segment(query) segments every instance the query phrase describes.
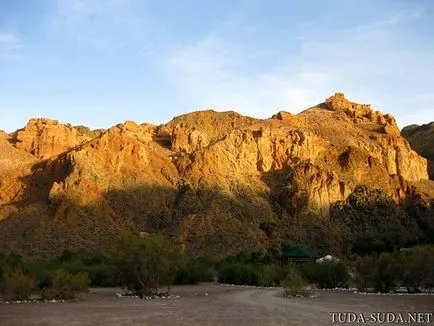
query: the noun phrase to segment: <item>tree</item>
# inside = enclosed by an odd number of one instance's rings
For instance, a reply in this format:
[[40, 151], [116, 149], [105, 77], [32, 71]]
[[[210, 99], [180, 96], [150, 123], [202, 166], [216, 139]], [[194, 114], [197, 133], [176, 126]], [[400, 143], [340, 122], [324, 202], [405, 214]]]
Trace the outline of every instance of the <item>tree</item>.
[[181, 257], [180, 247], [161, 235], [150, 235], [143, 238], [133, 234], [129, 233], [120, 236], [115, 242], [110, 254], [114, 264], [117, 268], [120, 281], [127, 290], [135, 293], [142, 297], [146, 295], [154, 295], [158, 294], [159, 288], [166, 285], [169, 290], [175, 279], [177, 271], [180, 265]]

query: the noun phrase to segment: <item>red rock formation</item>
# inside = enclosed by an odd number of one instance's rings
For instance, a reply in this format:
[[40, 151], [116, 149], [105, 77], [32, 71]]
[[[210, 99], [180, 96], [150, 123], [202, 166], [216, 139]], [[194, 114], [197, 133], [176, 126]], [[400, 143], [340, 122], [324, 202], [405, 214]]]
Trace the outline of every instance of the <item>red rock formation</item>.
[[[0, 184], [0, 218], [6, 219], [13, 225], [14, 214], [32, 214], [33, 242], [44, 248], [48, 245], [45, 238], [60, 234], [64, 234], [66, 247], [75, 241], [81, 246], [92, 241], [93, 236], [106, 246], [110, 239], [100, 240], [105, 231], [98, 226], [99, 221], [114, 234], [131, 222], [143, 230], [165, 228], [176, 234], [191, 247], [202, 241], [201, 250], [209, 246], [225, 251], [224, 242], [215, 241], [214, 237], [225, 239], [225, 234], [232, 234], [226, 246], [232, 250], [248, 246], [258, 250], [267, 245], [267, 239], [258, 225], [281, 224], [282, 231], [301, 211], [311, 211], [327, 218], [330, 206], [347, 198], [359, 184], [382, 189], [399, 204], [411, 190], [412, 184], [428, 178], [426, 160], [413, 151], [406, 140], [401, 137], [392, 116], [371, 110], [370, 105], [361, 105], [348, 101], [340, 92], [320, 104], [297, 115], [281, 112], [269, 119], [261, 120], [245, 117], [233, 112], [200, 111], [180, 116], [162, 126], [142, 125], [129, 121], [98, 133], [82, 132], [84, 127], [76, 128], [47, 119], [31, 119], [25, 128], [16, 132], [14, 142], [9, 135], [0, 135], [0, 159], [3, 178]], [[4, 167], [14, 165], [13, 158], [27, 163], [14, 172]], [[248, 235], [240, 244], [237, 228], [245, 228]], [[72, 237], [65, 226], [73, 224], [76, 234]], [[7, 227], [0, 223], [0, 237]], [[8, 247], [16, 246], [15, 240], [10, 238]], [[274, 195], [276, 202], [270, 200]]]
[[39, 119], [31, 119], [23, 129], [16, 132], [16, 147], [19, 149], [25, 150], [39, 159], [45, 159], [64, 152], [80, 144], [89, 139], [89, 137], [82, 135], [74, 128], [70, 125], [64, 125], [55, 120], [37, 118]]

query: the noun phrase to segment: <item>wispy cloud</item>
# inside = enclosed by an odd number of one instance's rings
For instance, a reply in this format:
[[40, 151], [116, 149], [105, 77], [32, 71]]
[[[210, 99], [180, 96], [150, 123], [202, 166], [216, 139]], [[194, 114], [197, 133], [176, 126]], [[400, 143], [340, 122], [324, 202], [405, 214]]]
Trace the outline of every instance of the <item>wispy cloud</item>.
[[146, 33], [144, 15], [138, 15], [135, 10], [136, 0], [56, 0], [56, 13], [53, 20], [53, 30], [60, 33], [64, 36], [73, 40], [81, 45], [105, 50], [118, 48], [123, 46], [132, 40], [141, 38]]
[[1, 33], [0, 31], [0, 43], [3, 44], [15, 44], [20, 43], [20, 41], [16, 35], [9, 33]]
[[174, 49], [168, 59], [167, 63], [166, 72], [182, 98], [194, 109], [209, 107], [217, 109], [233, 109], [245, 114], [249, 114], [259, 117], [267, 117], [281, 109], [299, 111], [314, 103], [320, 90], [318, 88], [328, 80], [329, 76], [319, 73], [306, 70], [302, 66], [295, 68], [289, 65], [285, 67], [251, 67], [255, 60], [252, 56], [258, 56], [257, 52], [253, 54], [250, 49], [215, 36], [208, 35], [195, 44]]
[[[295, 113], [320, 102], [327, 96], [336, 91], [342, 90], [355, 100], [371, 102], [380, 109], [386, 111], [394, 111], [400, 121], [408, 120], [403, 107], [393, 92], [398, 79], [402, 78], [401, 83], [417, 92], [421, 91], [410, 81], [414, 71], [419, 71], [418, 75], [424, 75], [420, 68], [422, 64], [418, 58], [429, 50], [415, 44], [410, 50], [402, 46], [399, 33], [394, 30], [396, 26], [421, 17], [425, 12], [422, 8], [406, 12], [392, 13], [381, 20], [368, 22], [350, 29], [323, 31], [320, 26], [312, 26], [300, 36], [298, 46], [289, 53], [282, 45], [289, 37], [282, 32], [282, 44], [275, 44], [275, 63], [263, 65], [255, 58], [261, 51], [261, 44], [242, 44], [230, 41], [230, 35], [218, 35], [211, 33], [192, 43], [172, 49], [166, 63], [166, 73], [179, 92], [179, 96], [195, 110], [210, 106], [217, 109], [234, 109], [240, 112], [266, 118], [281, 108]], [[372, 88], [375, 80], [380, 86]]]
[[17, 51], [22, 45], [21, 41], [17, 35], [11, 33], [5, 32], [1, 32], [0, 30], [0, 60], [3, 60], [14, 59], [18, 57]]
[[380, 28], [391, 27], [418, 19], [427, 13], [427, 8], [420, 6], [411, 9], [403, 10], [399, 11], [392, 14], [382, 20], [372, 22], [359, 26], [358, 29], [376, 29]]

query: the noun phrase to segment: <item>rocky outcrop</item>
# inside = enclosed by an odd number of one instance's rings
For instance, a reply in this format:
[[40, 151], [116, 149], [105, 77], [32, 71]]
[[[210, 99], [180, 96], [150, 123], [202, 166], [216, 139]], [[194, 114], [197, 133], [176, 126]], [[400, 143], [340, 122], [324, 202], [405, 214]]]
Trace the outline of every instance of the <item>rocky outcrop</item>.
[[197, 151], [191, 155], [180, 157], [177, 163], [182, 175], [196, 183], [201, 181], [229, 187], [231, 180], [251, 180], [252, 176], [259, 177], [264, 173], [289, 168], [295, 163], [306, 160], [319, 161], [325, 156], [334, 154], [327, 151], [329, 143], [308, 132], [283, 126], [274, 129], [271, 123], [264, 121], [245, 129], [235, 130], [219, 141], [215, 142], [205, 150]]
[[353, 118], [362, 117], [367, 116], [371, 111], [371, 104], [359, 104], [352, 102], [345, 98], [345, 95], [342, 93], [336, 93], [330, 97], [325, 100], [325, 104], [328, 109], [336, 111], [342, 111]]
[[302, 126], [303, 125], [301, 120], [299, 119], [298, 119], [297, 115], [294, 115], [288, 112], [282, 111], [281, 111], [271, 117], [274, 119], [282, 121], [286, 124], [291, 126], [298, 127]]
[[328, 216], [330, 205], [336, 202], [347, 198], [354, 188], [355, 183], [342, 180], [335, 172], [324, 170], [313, 164], [308, 162], [303, 162], [294, 167], [289, 176], [289, 180], [288, 184], [290, 189], [288, 194], [288, 198], [292, 198], [293, 206], [292, 210], [297, 211], [307, 210], [315, 212], [323, 216]]
[[8, 171], [15, 169], [20, 166], [33, 163], [37, 160], [34, 157], [25, 151], [19, 149], [14, 146], [11, 136], [0, 130], [0, 173]]
[[176, 180], [176, 169], [171, 163], [167, 150], [161, 149], [153, 140], [156, 127], [152, 125], [139, 125], [131, 121], [127, 121], [108, 130], [92, 140], [78, 147], [51, 161], [50, 165], [55, 172], [55, 179], [60, 181], [54, 183], [50, 193], [50, 200], [55, 201], [59, 198], [74, 196], [80, 204], [84, 205], [102, 198], [103, 194], [113, 189], [133, 187], [138, 185], [153, 184], [171, 186], [170, 180]]
[[[25, 193], [26, 185], [22, 176], [31, 175], [32, 171], [30, 167], [38, 161], [34, 157], [25, 151], [16, 148], [13, 144], [10, 135], [0, 131], [0, 207], [8, 204], [16, 200]], [[0, 219], [7, 217], [0, 212]]]
[[37, 119], [31, 119], [23, 129], [17, 131], [15, 135], [16, 147], [26, 151], [39, 159], [46, 159], [50, 157], [64, 152], [90, 139], [88, 136], [82, 134], [76, 129], [69, 124], [68, 125], [64, 125], [55, 120], [39, 118]]
[[212, 110], [193, 112], [189, 114], [180, 116], [175, 118], [167, 124], [160, 127], [158, 133], [169, 135], [172, 150], [189, 153], [204, 148], [213, 143], [224, 138], [232, 131], [254, 124], [257, 120], [252, 118], [246, 117], [232, 111], [224, 112], [216, 112]]
[[381, 112], [372, 110], [370, 104], [360, 104], [352, 102], [345, 98], [344, 93], [335, 93], [334, 95], [326, 99], [325, 106], [330, 110], [335, 111], [339, 111], [343, 112], [355, 122], [353, 123], [365, 123], [368, 121], [375, 124], [380, 126], [380, 130], [387, 134], [395, 136], [399, 136], [400, 132], [395, 120], [393, 116], [389, 114], [382, 114]]
[[[338, 146], [346, 150], [350, 147], [354, 149], [358, 149], [366, 154], [366, 168], [357, 169], [361, 172], [369, 170], [373, 171], [372, 163], [386, 169], [382, 175], [396, 175], [408, 181], [417, 181], [427, 179], [427, 164], [425, 159], [412, 150], [407, 141], [401, 137], [394, 118], [389, 114], [385, 114], [372, 110], [370, 105], [358, 104], [347, 100], [342, 93], [336, 93], [335, 95], [327, 99], [325, 103], [301, 113], [296, 117], [304, 122], [304, 128], [313, 132], [328, 140], [333, 145]], [[324, 108], [329, 112], [325, 112]]]

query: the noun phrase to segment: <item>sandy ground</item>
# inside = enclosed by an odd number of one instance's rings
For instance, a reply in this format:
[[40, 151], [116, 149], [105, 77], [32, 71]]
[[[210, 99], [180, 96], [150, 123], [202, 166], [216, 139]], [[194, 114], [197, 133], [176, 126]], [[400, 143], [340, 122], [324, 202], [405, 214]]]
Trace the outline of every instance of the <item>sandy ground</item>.
[[180, 294], [182, 298], [145, 300], [129, 298], [117, 298], [115, 294], [121, 290], [117, 289], [92, 289], [88, 297], [81, 302], [56, 303], [0, 304], [0, 325], [16, 326], [31, 325], [151, 325], [157, 326], [176, 325], [226, 325], [247, 326], [262, 325], [331, 325], [330, 312], [351, 312], [368, 314], [372, 312], [434, 312], [434, 296], [403, 296], [359, 295], [348, 292], [330, 291], [318, 291], [315, 298], [281, 298], [279, 290], [235, 287], [206, 284], [203, 285], [173, 287], [172, 294]]

